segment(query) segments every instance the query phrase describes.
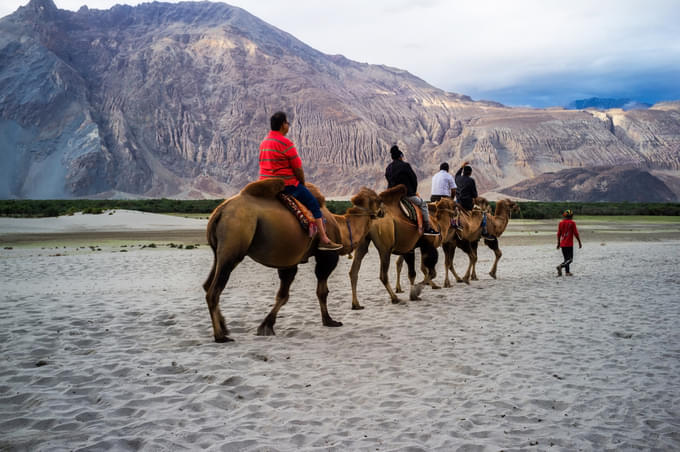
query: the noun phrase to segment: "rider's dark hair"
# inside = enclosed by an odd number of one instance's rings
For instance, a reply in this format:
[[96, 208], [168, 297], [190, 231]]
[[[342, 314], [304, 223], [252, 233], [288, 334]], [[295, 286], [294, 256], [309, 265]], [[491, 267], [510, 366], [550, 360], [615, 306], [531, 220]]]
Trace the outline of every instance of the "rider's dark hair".
[[285, 113], [280, 111], [275, 113], [274, 113], [270, 119], [270, 124], [271, 130], [276, 131], [280, 131], [283, 125], [283, 124], [287, 122], [287, 118]]
[[468, 176], [472, 174], [472, 170], [471, 166], [467, 165], [463, 168], [463, 174]]
[[449, 171], [449, 167], [448, 163], [445, 162], [440, 164], [440, 170], [444, 170], [448, 172]]

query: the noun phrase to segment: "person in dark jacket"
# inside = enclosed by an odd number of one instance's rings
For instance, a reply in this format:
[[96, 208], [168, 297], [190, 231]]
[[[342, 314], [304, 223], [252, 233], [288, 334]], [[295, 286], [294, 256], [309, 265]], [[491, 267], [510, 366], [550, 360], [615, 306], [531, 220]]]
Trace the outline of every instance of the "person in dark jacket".
[[456, 173], [455, 178], [455, 182], [457, 187], [456, 194], [457, 199], [464, 209], [468, 210], [472, 210], [474, 204], [474, 200], [478, 195], [474, 179], [470, 176], [472, 173], [472, 168], [468, 164], [468, 162], [464, 162]]
[[393, 161], [387, 166], [385, 174], [388, 184], [388, 189], [400, 184], [405, 185], [407, 190], [407, 198], [421, 209], [423, 220], [423, 231], [418, 231], [425, 235], [439, 235], [439, 232], [435, 231], [430, 225], [429, 220], [429, 214], [427, 204], [417, 193], [417, 177], [410, 165], [403, 160], [403, 152], [395, 145], [390, 148], [390, 153]]

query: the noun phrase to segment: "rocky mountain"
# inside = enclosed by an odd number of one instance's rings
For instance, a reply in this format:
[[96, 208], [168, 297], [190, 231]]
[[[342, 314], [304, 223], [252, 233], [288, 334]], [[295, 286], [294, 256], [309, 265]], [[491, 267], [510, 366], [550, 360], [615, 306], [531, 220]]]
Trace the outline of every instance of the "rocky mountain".
[[661, 179], [651, 174], [647, 171], [632, 167], [618, 166], [616, 167], [584, 168], [572, 168], [554, 172], [545, 173], [533, 179], [521, 182], [504, 190], [504, 193], [513, 197], [528, 199], [540, 199], [545, 201], [618, 202], [626, 201], [637, 202], [671, 202], [677, 200], [677, 196]]
[[172, 4], [156, 3], [72, 12], [57, 9], [52, 0], [34, 0], [0, 21], [0, 198], [122, 197], [159, 196], [182, 198], [221, 197], [232, 194], [257, 177], [258, 144], [268, 130], [268, 117], [278, 109], [290, 113], [292, 138], [300, 151], [308, 180], [319, 185], [327, 196], [347, 196], [363, 185], [384, 189], [384, 169], [389, 160], [389, 146], [398, 142], [419, 175], [422, 195], [429, 195], [429, 180], [443, 160], [453, 167], [466, 160], [471, 162], [480, 191], [499, 190], [543, 174], [570, 168], [628, 165], [662, 178], [680, 200], [680, 102], [658, 104], [647, 110], [582, 110], [509, 108], [493, 102], [474, 102], [467, 96], [444, 92], [400, 69], [354, 62], [339, 55], [323, 54], [238, 8], [221, 3], [193, 2]]

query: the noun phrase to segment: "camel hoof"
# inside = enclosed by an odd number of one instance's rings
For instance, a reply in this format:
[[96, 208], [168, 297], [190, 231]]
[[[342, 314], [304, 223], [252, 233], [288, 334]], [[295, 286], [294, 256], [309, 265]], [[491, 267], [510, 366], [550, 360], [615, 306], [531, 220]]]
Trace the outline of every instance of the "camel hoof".
[[343, 323], [341, 322], [330, 319], [328, 320], [323, 321], [323, 325], [327, 327], [339, 327], [343, 325]]
[[275, 336], [275, 332], [274, 332], [273, 328], [266, 326], [260, 326], [257, 332], [257, 336]]
[[422, 292], [423, 288], [423, 284], [419, 282], [419, 284], [412, 286], [410, 293], [410, 297], [409, 297], [411, 301], [417, 301], [421, 300], [420, 296], [419, 296]]
[[364, 308], [363, 306], [359, 305], [352, 305], [352, 310], [363, 310]]
[[235, 341], [231, 338], [227, 336], [218, 337], [216, 335], [214, 339], [216, 343], [221, 343], [232, 342]]
[[403, 289], [399, 288], [396, 288], [395, 291], [395, 293], [402, 293], [404, 292]]
[[434, 290], [438, 290], [442, 288], [442, 287], [437, 285], [437, 284], [432, 283], [431, 286], [432, 289]]
[[450, 288], [452, 287], [451, 283], [447, 281], [447, 282], [444, 283], [444, 288]]
[[495, 274], [491, 273], [488, 274], [494, 279], [497, 279]]

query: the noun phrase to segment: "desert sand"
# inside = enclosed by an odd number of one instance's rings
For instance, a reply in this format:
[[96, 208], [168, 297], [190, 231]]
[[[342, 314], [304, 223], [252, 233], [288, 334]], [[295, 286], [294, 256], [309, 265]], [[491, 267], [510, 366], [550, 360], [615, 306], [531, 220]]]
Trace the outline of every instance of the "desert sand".
[[[352, 311], [348, 273], [351, 261], [343, 257], [329, 281], [329, 311], [343, 327], [323, 328], [315, 295], [314, 262], [301, 265], [288, 304], [281, 309], [273, 337], [258, 337], [255, 330], [270, 309], [278, 285], [276, 271], [246, 259], [232, 275], [220, 305], [235, 343], [215, 344], [201, 285], [211, 266], [212, 254], [203, 237], [206, 221], [120, 212], [111, 215], [75, 216], [68, 220], [0, 219], [0, 450], [141, 450], [316, 451], [680, 450], [680, 230], [677, 224], [580, 225], [584, 248], [575, 250], [574, 277], [557, 278], [555, 268], [562, 256], [553, 243], [556, 221], [536, 222], [513, 220], [500, 242], [504, 253], [496, 281], [487, 276], [493, 253], [481, 248], [477, 281], [441, 290], [424, 289], [421, 300], [392, 304], [378, 279], [378, 258], [373, 248], [365, 258], [358, 288], [363, 311]], [[467, 259], [457, 254], [456, 267], [462, 270]], [[443, 282], [442, 258], [436, 282]]]

